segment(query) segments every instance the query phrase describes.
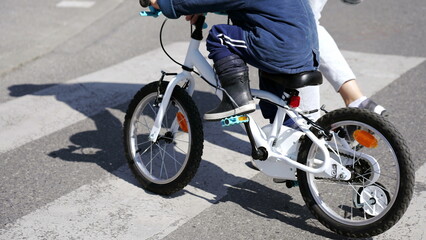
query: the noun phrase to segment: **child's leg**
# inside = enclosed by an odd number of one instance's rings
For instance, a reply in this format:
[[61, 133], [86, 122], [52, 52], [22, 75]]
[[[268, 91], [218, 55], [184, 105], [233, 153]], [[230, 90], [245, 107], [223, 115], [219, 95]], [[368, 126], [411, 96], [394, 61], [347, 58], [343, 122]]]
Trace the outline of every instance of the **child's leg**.
[[212, 110], [207, 112], [204, 116], [205, 120], [213, 121], [218, 120], [235, 115], [253, 112], [256, 108], [250, 92], [248, 68], [245, 61], [247, 55], [245, 51], [247, 47], [244, 40], [244, 34], [240, 27], [228, 25], [217, 25], [213, 26], [207, 39], [207, 48], [210, 53], [208, 57], [214, 60], [214, 68], [224, 90], [223, 98], [219, 106]]
[[[258, 74], [259, 78], [259, 89], [267, 91], [281, 97], [283, 93], [284, 89], [282, 86], [275, 82], [269, 81], [262, 79], [260, 74]], [[262, 114], [265, 119], [267, 119], [272, 123], [275, 117], [277, 111], [277, 107], [274, 105], [268, 102], [262, 100], [259, 102], [259, 106], [261, 110]]]

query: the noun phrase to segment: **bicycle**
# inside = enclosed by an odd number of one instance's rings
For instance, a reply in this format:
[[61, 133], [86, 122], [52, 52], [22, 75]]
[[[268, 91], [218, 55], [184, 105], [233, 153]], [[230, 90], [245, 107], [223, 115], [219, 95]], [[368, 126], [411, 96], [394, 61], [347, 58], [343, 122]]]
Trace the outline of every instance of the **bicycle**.
[[[288, 86], [282, 97], [261, 90], [251, 89], [254, 99], [267, 101], [277, 106], [278, 110], [274, 122], [260, 128], [250, 114], [222, 119], [222, 126], [239, 124], [245, 129], [251, 144], [253, 162], [260, 171], [273, 178], [284, 179], [292, 186], [298, 184], [306, 205], [313, 215], [324, 225], [340, 235], [351, 237], [371, 237], [384, 232], [393, 226], [404, 214], [412, 197], [415, 173], [408, 148], [402, 136], [388, 120], [376, 114], [365, 110], [353, 108], [342, 108], [326, 113], [315, 122], [306, 117], [306, 113], [297, 107], [299, 99], [297, 88], [322, 83], [322, 75], [318, 72], [310, 72], [303, 78], [295, 76], [296, 81], [285, 81], [289, 76], [279, 75], [272, 76]], [[179, 73], [162, 72], [160, 80], [148, 84], [139, 90], [130, 103], [126, 115], [123, 129], [125, 150], [128, 165], [144, 189], [162, 195], [170, 195], [184, 188], [195, 175], [201, 160], [204, 139], [202, 123], [197, 107], [191, 97], [195, 88], [194, 73], [218, 91], [216, 93], [220, 99], [223, 92], [216, 78], [215, 72], [199, 50], [205, 18], [199, 17], [191, 36], [186, 57], [182, 65], [183, 71]], [[299, 128], [295, 129], [282, 125], [287, 114]], [[158, 16], [159, 12], [141, 12], [145, 16]], [[161, 35], [166, 19], [160, 29], [160, 43], [166, 53], [162, 44]], [[169, 83], [163, 79], [168, 76], [173, 77]]]

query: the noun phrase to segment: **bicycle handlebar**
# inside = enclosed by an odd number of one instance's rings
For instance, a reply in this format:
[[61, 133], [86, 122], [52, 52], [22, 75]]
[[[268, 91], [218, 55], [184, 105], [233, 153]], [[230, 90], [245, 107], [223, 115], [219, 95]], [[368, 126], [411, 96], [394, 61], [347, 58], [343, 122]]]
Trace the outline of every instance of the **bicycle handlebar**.
[[150, 6], [149, 7], [149, 11], [141, 11], [140, 14], [142, 16], [146, 16], [155, 17], [155, 18], [162, 14], [161, 10], [155, 9], [154, 7]]
[[[153, 17], [155, 18], [162, 14], [162, 11], [154, 8], [155, 7], [149, 6], [149, 11], [141, 11], [140, 14], [141, 16], [146, 17]], [[207, 23], [204, 22], [205, 17], [203, 16], [202, 15], [203, 19], [202, 28], [203, 29], [209, 28], [208, 27]], [[222, 13], [216, 13], [219, 14], [224, 14]], [[197, 23], [193, 24], [196, 25], [197, 25]]]

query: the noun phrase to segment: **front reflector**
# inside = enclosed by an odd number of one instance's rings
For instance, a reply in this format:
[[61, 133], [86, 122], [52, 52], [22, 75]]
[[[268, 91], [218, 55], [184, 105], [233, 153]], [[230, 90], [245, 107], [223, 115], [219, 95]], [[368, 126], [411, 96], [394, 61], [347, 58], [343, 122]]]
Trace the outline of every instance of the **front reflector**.
[[187, 132], [188, 132], [188, 127], [187, 122], [184, 115], [182, 114], [184, 113], [178, 112], [176, 115], [178, 122], [179, 125], [182, 130], [182, 131]]

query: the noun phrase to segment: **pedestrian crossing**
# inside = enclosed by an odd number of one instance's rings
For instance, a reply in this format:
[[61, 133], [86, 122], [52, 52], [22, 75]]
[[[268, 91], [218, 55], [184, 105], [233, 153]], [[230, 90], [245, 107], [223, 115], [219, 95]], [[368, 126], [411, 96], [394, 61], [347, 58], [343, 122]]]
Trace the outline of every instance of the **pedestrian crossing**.
[[63, 0], [56, 4], [56, 7], [61, 8], [90, 8], [94, 6], [96, 2], [94, 1], [69, 1]]
[[[139, 187], [126, 165], [94, 183], [89, 183], [53, 201], [0, 230], [0, 239], [162, 239], [210, 207], [227, 194], [228, 187], [245, 182], [259, 173], [244, 164], [250, 160], [250, 148], [247, 138], [239, 128], [220, 129], [217, 123], [205, 122], [204, 130], [206, 138], [202, 164], [194, 180], [181, 192], [167, 198], [148, 193]], [[108, 107], [122, 104], [128, 101], [140, 87], [147, 83], [158, 79], [160, 70], [179, 71], [179, 67], [166, 58], [159, 48], [113, 66], [19, 98], [0, 105], [0, 153], [4, 153], [35, 140], [49, 135], [103, 111], [109, 111]], [[379, 91], [406, 72], [424, 62], [425, 58], [385, 55], [344, 51], [349, 63], [357, 74], [359, 83], [366, 94], [371, 95]], [[338, 107], [342, 101], [326, 82], [322, 88], [322, 101], [331, 109]], [[166, 46], [178, 60], [184, 58], [187, 43], [179, 42]], [[422, 194], [415, 197], [413, 206], [421, 209], [410, 209], [409, 213], [419, 219], [424, 210], [420, 204], [426, 197]], [[424, 180], [426, 173], [424, 166], [417, 171], [420, 180]], [[255, 113], [255, 118], [260, 119], [259, 113]], [[390, 231], [398, 231], [398, 226]], [[408, 216], [406, 221], [413, 221]], [[398, 225], [403, 227], [404, 223]]]
[[[136, 91], [145, 83], [159, 79], [160, 69], [151, 67], [152, 65], [159, 66], [176, 71], [179, 69], [164, 56], [159, 49], [153, 51], [118, 64], [114, 66], [83, 76], [29, 95], [24, 96], [0, 105], [0, 126], [2, 130], [0, 133], [0, 153], [16, 148], [24, 144], [50, 134], [102, 111], [107, 107], [119, 105], [132, 98]], [[176, 45], [171, 45], [170, 48], [181, 47], [176, 49], [181, 49], [183, 43]], [[185, 54], [180, 51], [175, 54]], [[159, 56], [152, 59], [151, 56]], [[38, 126], [36, 129], [32, 126]]]

